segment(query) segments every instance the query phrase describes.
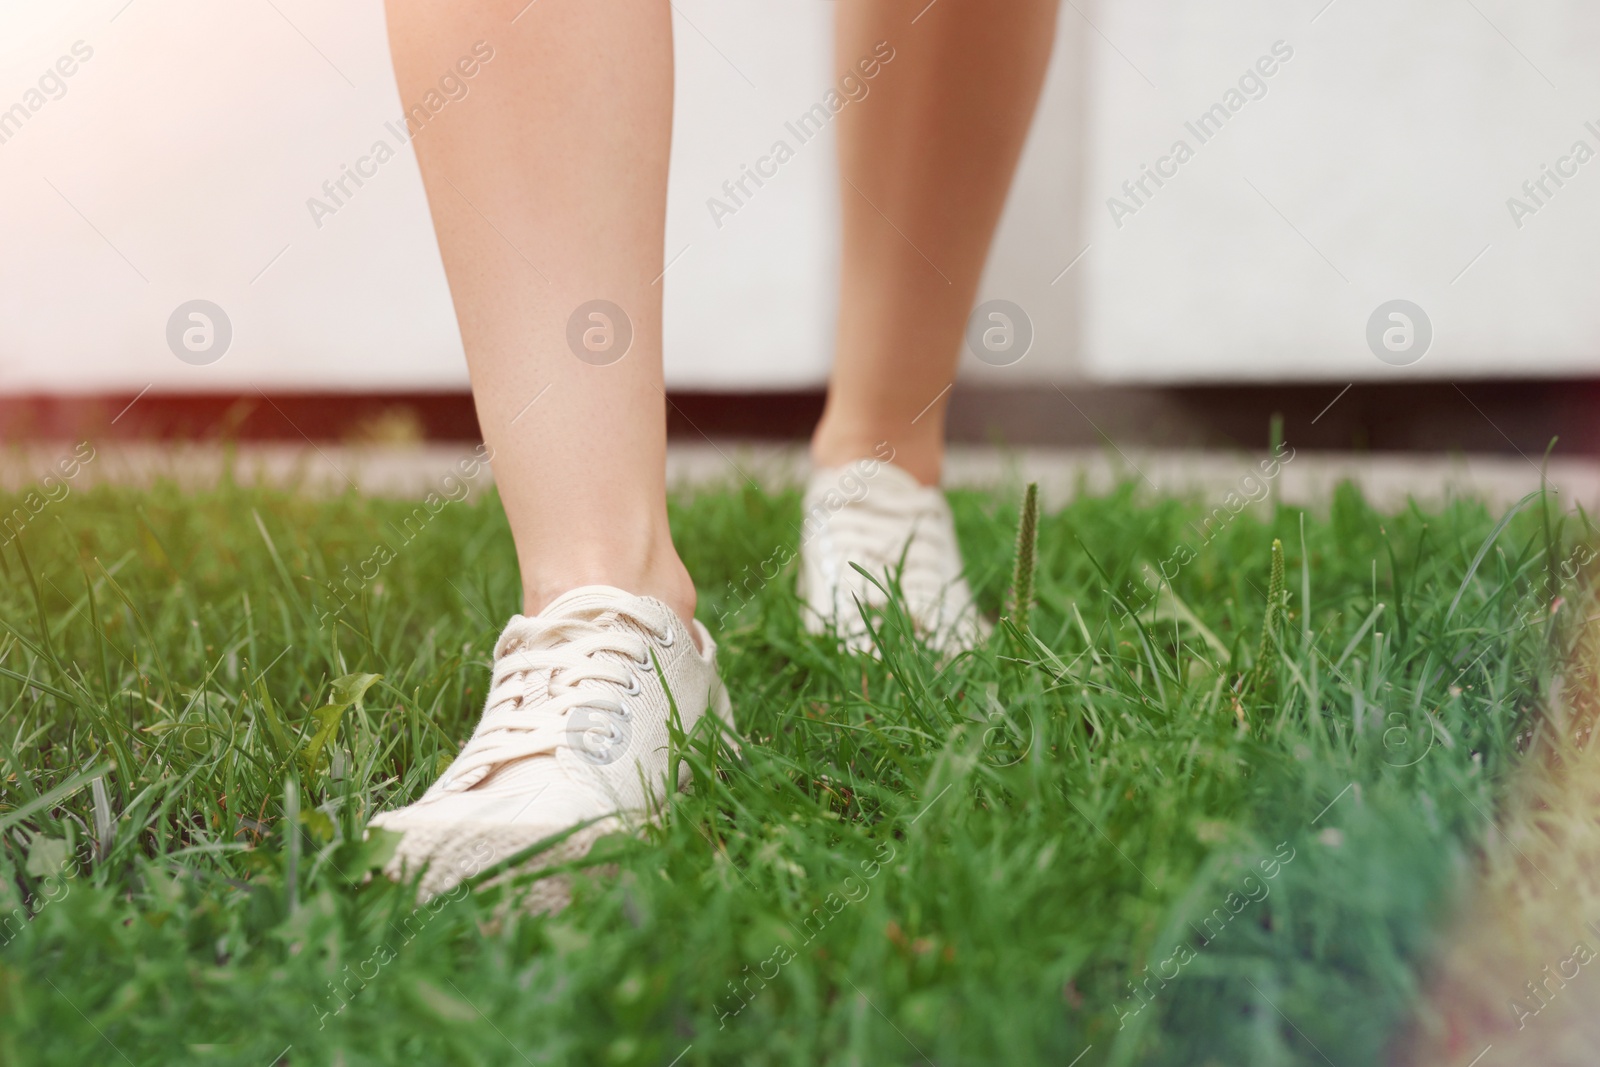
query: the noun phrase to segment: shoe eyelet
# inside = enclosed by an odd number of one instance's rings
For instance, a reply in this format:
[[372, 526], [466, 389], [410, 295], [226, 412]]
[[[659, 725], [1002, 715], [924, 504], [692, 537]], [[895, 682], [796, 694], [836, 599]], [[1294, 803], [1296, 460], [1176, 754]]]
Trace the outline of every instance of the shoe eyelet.
[[664, 649], [673, 647], [676, 639], [673, 631], [669, 628], [661, 635], [656, 637], [657, 644]]
[[630, 674], [628, 686], [622, 690], [625, 695], [630, 696], [638, 696], [642, 690], [637, 676]]

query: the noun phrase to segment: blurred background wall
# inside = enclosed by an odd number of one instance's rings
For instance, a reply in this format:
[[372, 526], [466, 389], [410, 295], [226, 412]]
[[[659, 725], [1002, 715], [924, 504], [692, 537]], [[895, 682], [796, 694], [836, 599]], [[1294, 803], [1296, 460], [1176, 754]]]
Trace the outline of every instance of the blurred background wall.
[[[1600, 150], [1600, 7], [1577, 1], [1250, 0], [1225, 6], [1181, 0], [1070, 0], [1063, 5], [1055, 61], [980, 297], [1013, 300], [1034, 320], [1036, 342], [1020, 364], [990, 368], [967, 356], [969, 382], [1025, 389], [1040, 383], [1327, 382], [1591, 376], [1600, 363]], [[403, 109], [390, 68], [379, 1], [7, 0], [0, 7], [0, 394], [462, 390], [466, 372], [414, 159], [398, 134]], [[677, 391], [797, 390], [821, 384], [831, 355], [837, 208], [831, 130], [801, 145], [788, 126], [837, 83], [829, 36], [834, 4], [810, 0], [674, 0], [678, 95], [666, 254], [668, 381]], [[1369, 316], [1394, 298], [1423, 307], [1435, 332], [1427, 357], [1405, 368], [1379, 362], [1366, 342]], [[165, 339], [172, 310], [193, 298], [216, 302], [234, 334], [226, 357], [203, 367], [176, 360]], [[790, 141], [796, 156], [730, 215], [707, 203], [778, 140]], [[307, 206], [382, 141], [398, 149], [330, 212]], [[490, 59], [473, 80], [497, 77]]]

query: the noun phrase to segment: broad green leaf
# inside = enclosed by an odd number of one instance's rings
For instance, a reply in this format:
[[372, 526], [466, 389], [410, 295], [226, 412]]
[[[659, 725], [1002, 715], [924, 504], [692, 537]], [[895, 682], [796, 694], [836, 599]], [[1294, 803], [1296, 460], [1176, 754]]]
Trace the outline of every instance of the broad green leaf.
[[359, 703], [368, 689], [380, 679], [383, 675], [368, 673], [352, 673], [333, 680], [329, 703], [349, 706]]

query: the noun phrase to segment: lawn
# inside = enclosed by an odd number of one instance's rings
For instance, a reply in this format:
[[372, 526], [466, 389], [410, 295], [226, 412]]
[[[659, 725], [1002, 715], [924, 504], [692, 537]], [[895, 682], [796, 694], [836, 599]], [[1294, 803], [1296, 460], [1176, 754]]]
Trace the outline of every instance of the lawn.
[[[609, 838], [557, 917], [517, 911], [517, 879], [416, 907], [410, 889], [371, 875], [387, 844], [361, 835], [372, 812], [417, 797], [476, 722], [493, 638], [519, 599], [508, 529], [493, 497], [417, 506], [349, 494], [331, 499], [228, 483], [212, 490], [90, 488], [48, 504], [0, 554], [0, 1061], [9, 1064], [804, 1064], [1338, 1064], [1379, 1064], [1415, 1007], [1430, 947], [1471, 875], [1526, 732], [1571, 646], [1592, 530], [1536, 497], [1507, 517], [1469, 501], [1381, 514], [1347, 486], [1310, 512], [1265, 501], [1217, 522], [1218, 501], [1154, 497], [1130, 484], [1042, 516], [1029, 628], [1002, 626], [989, 646], [944, 665], [886, 623], [881, 660], [847, 655], [799, 626], [790, 573], [766, 580], [797, 539], [798, 495], [732, 487], [677, 495], [671, 517], [721, 653], [745, 747], [738, 759], [696, 736], [682, 750], [696, 781], [646, 839]], [[957, 521], [982, 603], [998, 613], [1011, 587], [1020, 494], [956, 493]], [[1157, 596], [1139, 575], [1164, 565], [1172, 582]], [[1282, 595], [1273, 595], [1274, 539], [1282, 542]]]

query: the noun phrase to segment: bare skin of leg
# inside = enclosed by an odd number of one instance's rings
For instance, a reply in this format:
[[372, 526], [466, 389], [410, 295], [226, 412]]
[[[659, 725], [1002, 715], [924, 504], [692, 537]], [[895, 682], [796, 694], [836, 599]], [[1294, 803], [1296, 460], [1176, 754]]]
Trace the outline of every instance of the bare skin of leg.
[[[476, 409], [517, 547], [525, 613], [535, 613], [560, 594], [583, 584], [606, 584], [662, 599], [688, 621], [695, 608], [695, 589], [671, 542], [665, 503], [665, 415], [661, 355], [661, 285], [673, 80], [670, 12], [664, 0], [387, 0], [389, 34], [402, 101], [409, 110], [452, 73], [470, 89], [427, 120], [414, 140], [470, 369]], [[568, 320], [579, 306], [597, 298], [618, 304], [632, 321], [632, 345], [620, 361], [598, 366], [578, 359], [568, 344]], [[461, 79], [458, 64], [479, 41], [494, 51], [470, 79]]]
[[966, 324], [989, 248], [1034, 110], [1053, 42], [1057, 0], [941, 0], [921, 12], [901, 0], [855, 0], [838, 6], [836, 65], [843, 73], [886, 40], [896, 51], [863, 100], [846, 106], [838, 118], [843, 226], [841, 304], [835, 362], [825, 411], [812, 442], [812, 457], [819, 466], [839, 466], [868, 456], [885, 440], [895, 448], [895, 462], [925, 484], [937, 484], [943, 460], [945, 410]]

